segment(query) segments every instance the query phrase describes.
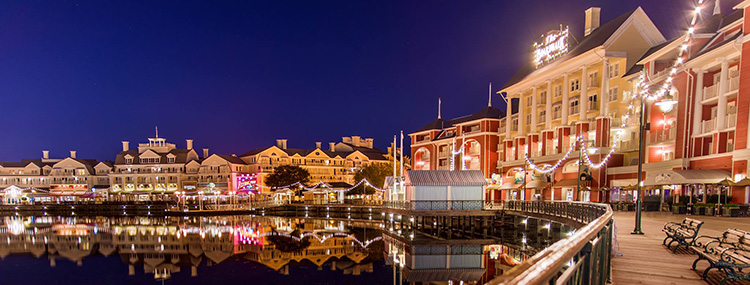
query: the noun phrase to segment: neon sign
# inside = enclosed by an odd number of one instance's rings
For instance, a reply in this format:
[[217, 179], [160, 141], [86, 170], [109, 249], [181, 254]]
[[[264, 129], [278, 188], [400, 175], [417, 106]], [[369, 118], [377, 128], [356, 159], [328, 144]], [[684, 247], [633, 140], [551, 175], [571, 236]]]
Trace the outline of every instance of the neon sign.
[[255, 190], [257, 182], [257, 179], [256, 174], [238, 174], [235, 179], [236, 183], [237, 191], [242, 191]]
[[569, 45], [568, 42], [568, 29], [567, 27], [563, 30], [561, 26], [559, 31], [551, 31], [542, 36], [543, 40], [541, 43], [534, 42], [534, 62], [537, 68], [563, 55], [568, 52]]

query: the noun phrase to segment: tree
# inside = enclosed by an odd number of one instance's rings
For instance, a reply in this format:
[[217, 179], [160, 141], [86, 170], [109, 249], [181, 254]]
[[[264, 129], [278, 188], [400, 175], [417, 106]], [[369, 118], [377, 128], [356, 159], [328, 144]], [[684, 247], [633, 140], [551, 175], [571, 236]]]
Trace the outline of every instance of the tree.
[[[366, 179], [373, 185], [379, 188], [383, 187], [386, 177], [393, 174], [392, 163], [382, 164], [384, 163], [372, 163], [361, 168], [356, 172], [354, 177], [356, 182]], [[360, 184], [358, 187], [350, 191], [349, 194], [372, 194], [376, 191], [371, 187], [364, 187], [364, 184]]]
[[276, 168], [276, 170], [266, 178], [266, 186], [278, 188], [279, 187], [290, 185], [299, 182], [303, 184], [307, 184], [310, 180], [310, 173], [305, 169], [298, 166], [287, 165], [283, 165]]

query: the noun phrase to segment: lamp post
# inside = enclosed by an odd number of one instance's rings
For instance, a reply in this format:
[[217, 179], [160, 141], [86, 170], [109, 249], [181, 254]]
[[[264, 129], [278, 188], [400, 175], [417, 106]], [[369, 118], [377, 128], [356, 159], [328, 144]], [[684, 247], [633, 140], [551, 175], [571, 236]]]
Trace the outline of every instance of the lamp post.
[[[637, 197], [636, 204], [635, 227], [631, 234], [637, 234], [642, 235], [643, 233], [641, 229], [642, 209], [642, 191], [643, 181], [642, 172], [643, 154], [645, 146], [644, 137], [646, 130], [650, 129], [650, 124], [645, 123], [646, 104], [646, 98], [641, 98], [639, 129], [638, 165], [637, 170]], [[660, 108], [662, 112], [667, 113], [672, 110], [674, 106], [678, 103], [671, 94], [671, 92], [665, 95], [661, 101], [654, 103]]]
[[[583, 139], [579, 141], [581, 141], [582, 145], [579, 149], [578, 152], [578, 157], [579, 155], [578, 161], [577, 182], [577, 200], [581, 202], [581, 189], [580, 185], [581, 177], [582, 155], [583, 147], [584, 149], [583, 144], [594, 142], [594, 140], [583, 140]], [[591, 154], [597, 150], [596, 148], [590, 148]]]

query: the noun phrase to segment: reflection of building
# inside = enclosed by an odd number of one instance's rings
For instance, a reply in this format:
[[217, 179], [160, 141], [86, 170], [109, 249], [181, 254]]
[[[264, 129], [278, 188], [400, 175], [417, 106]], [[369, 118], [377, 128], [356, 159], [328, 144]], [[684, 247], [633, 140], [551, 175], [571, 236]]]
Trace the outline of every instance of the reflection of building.
[[[289, 263], [307, 260], [319, 266], [332, 261], [331, 270], [343, 270], [347, 274], [358, 274], [362, 272], [372, 272], [371, 259], [367, 259], [373, 251], [367, 249], [380, 237], [364, 241], [359, 240], [352, 234], [343, 232], [343, 222], [303, 219], [228, 217], [186, 220], [181, 217], [149, 218], [130, 217], [112, 218], [65, 218], [44, 216], [36, 218], [28, 217], [8, 217], [0, 222], [0, 259], [13, 254], [30, 254], [38, 258], [46, 255], [53, 268], [59, 260], [67, 260], [84, 267], [84, 260], [92, 255], [117, 256], [128, 266], [128, 274], [135, 275], [137, 268], [143, 268], [144, 272], [158, 279], [168, 279], [183, 268], [190, 267], [190, 276], [197, 276], [199, 265], [204, 262], [208, 266], [225, 262], [233, 256], [242, 255], [246, 259], [256, 261], [283, 274], [289, 274]], [[280, 251], [276, 246], [268, 241], [271, 227], [278, 229], [276, 233], [293, 240], [301, 238], [288, 235], [296, 229], [311, 244], [300, 252], [288, 253]], [[379, 235], [380, 231], [373, 231], [373, 235]]]
[[302, 167], [309, 171], [311, 176], [311, 182], [316, 183], [322, 181], [327, 183], [342, 182], [353, 184], [356, 170], [366, 165], [374, 163], [388, 163], [384, 151], [378, 149], [373, 146], [373, 139], [362, 139], [358, 136], [343, 137], [340, 143], [329, 143], [329, 148], [325, 151], [318, 141], [314, 149], [304, 149], [288, 148], [286, 139], [277, 140], [277, 146], [255, 149], [247, 152], [240, 157], [250, 166], [250, 172], [258, 173], [258, 184], [265, 185], [264, 178], [273, 172], [280, 165], [293, 165]]
[[458, 240], [447, 243], [436, 244], [434, 240], [406, 242], [389, 235], [384, 235], [386, 264], [391, 265], [400, 279], [411, 284], [458, 284], [450, 282], [459, 282], [463, 284], [480, 284], [486, 271], [484, 246], [480, 244], [462, 243]]
[[[113, 171], [110, 175], [111, 192], [122, 196], [118, 197], [123, 200], [146, 200], [151, 199], [151, 195], [159, 195], [173, 193], [178, 190], [188, 190], [197, 188], [197, 174], [200, 167], [198, 155], [194, 149], [192, 140], [187, 140], [187, 148], [183, 149], [176, 148], [175, 144], [169, 143], [163, 138], [158, 138], [158, 132], [156, 138], [149, 138], [147, 143], [140, 143], [137, 150], [129, 150], [129, 142], [123, 141], [122, 145], [123, 149], [116, 157]], [[207, 155], [208, 150], [204, 148], [204, 156]]]

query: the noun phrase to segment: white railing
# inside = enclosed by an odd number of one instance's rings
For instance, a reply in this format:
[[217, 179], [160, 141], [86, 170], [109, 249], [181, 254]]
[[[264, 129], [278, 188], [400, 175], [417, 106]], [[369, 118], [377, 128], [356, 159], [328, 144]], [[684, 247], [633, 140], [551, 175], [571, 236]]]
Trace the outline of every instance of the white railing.
[[716, 130], [716, 121], [715, 119], [711, 119], [709, 120], [703, 120], [702, 123], [701, 133], [703, 134], [707, 133], [712, 132], [715, 130]]
[[714, 85], [708, 87], [704, 87], [703, 98], [703, 100], [706, 100], [714, 98], [718, 96], [718, 84], [714, 84]]
[[728, 92], [732, 92], [738, 90], [739, 88], [739, 76], [728, 79], [730, 80], [729, 81], [729, 88]]
[[656, 73], [654, 73], [653, 79], [656, 79], [666, 75], [666, 74], [670, 72], [670, 68], [666, 68], [666, 69], [660, 71]]
[[653, 132], [648, 133], [649, 143], [658, 143], [667, 141], [674, 140], [676, 136], [676, 128], [667, 128], [669, 129], [664, 129]]
[[737, 118], [737, 114], [735, 112], [734, 114], [730, 114], [725, 116], [725, 127], [727, 128], [731, 128], [736, 127]]
[[618, 151], [628, 151], [637, 150], [638, 148], [638, 141], [636, 140], [632, 140], [628, 141], [622, 141], [618, 142], [617, 147]]

